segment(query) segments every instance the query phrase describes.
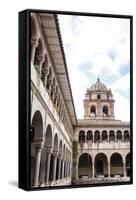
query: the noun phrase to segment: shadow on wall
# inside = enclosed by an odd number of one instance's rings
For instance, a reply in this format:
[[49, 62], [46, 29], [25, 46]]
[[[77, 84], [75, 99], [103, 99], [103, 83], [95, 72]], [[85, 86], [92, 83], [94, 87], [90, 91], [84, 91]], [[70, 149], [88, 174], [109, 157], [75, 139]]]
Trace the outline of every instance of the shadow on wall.
[[14, 186], [14, 187], [18, 187], [18, 182], [16, 181], [8, 181], [8, 184]]

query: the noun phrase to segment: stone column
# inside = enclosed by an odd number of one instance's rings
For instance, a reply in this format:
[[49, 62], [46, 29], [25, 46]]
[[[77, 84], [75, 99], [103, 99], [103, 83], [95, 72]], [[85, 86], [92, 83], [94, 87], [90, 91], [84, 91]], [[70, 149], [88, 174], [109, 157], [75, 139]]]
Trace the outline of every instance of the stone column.
[[110, 178], [110, 173], [111, 175], [110, 168], [110, 161], [108, 161], [108, 178]]
[[37, 58], [39, 69], [39, 73], [41, 78], [41, 71], [42, 65], [44, 60], [43, 55], [38, 55]]
[[55, 93], [55, 86], [54, 83], [51, 87], [52, 96], [52, 100], [54, 103]]
[[126, 176], [126, 163], [124, 159], [123, 161], [123, 172], [125, 178]]
[[34, 63], [35, 53], [36, 48], [37, 44], [37, 40], [38, 41], [36, 37], [32, 37], [31, 42], [31, 62]]
[[58, 156], [59, 160], [58, 173], [58, 180], [61, 179], [61, 162], [62, 154], [59, 154]]
[[47, 65], [44, 70], [44, 74], [45, 78], [43, 85], [44, 84], [45, 87], [47, 83], [47, 78], [49, 73], [49, 69]]
[[57, 162], [57, 158], [58, 152], [53, 152], [53, 182], [55, 182], [56, 178], [56, 170]]
[[87, 133], [85, 133], [85, 144], [87, 141]]
[[64, 159], [63, 157], [62, 164], [62, 180], [64, 177]]
[[107, 141], [109, 144], [109, 133], [107, 133]]
[[100, 133], [100, 144], [102, 141], [102, 133]]
[[69, 161], [67, 161], [67, 167], [66, 174], [66, 178], [68, 178], [69, 166]]
[[92, 135], [92, 141], [94, 144], [94, 132]]
[[45, 181], [45, 185], [48, 185], [49, 180], [50, 168], [51, 154], [51, 148], [47, 148], [46, 159], [46, 172]]
[[117, 143], [117, 134], [115, 132], [115, 143]]
[[95, 172], [94, 165], [95, 164], [93, 160], [92, 165], [92, 178], [96, 177], [95, 176]]
[[68, 176], [68, 159], [66, 162], [66, 179]]
[[45, 139], [43, 138], [39, 138], [41, 139], [37, 139], [34, 141], [35, 151], [35, 162], [34, 177], [34, 181], [33, 185], [34, 187], [38, 187], [39, 177], [40, 164], [41, 156], [41, 152], [43, 148]]
[[122, 142], [124, 143], [125, 142], [124, 137], [124, 133], [122, 131]]

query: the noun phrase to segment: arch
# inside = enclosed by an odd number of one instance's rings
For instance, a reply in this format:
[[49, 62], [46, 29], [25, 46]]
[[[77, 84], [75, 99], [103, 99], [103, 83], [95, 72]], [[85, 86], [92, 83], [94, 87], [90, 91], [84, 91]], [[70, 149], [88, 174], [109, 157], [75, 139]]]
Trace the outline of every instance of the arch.
[[53, 150], [54, 152], [58, 152], [58, 136], [56, 132], [54, 139], [54, 143]]
[[85, 131], [81, 130], [79, 133], [79, 143], [85, 143]]
[[122, 142], [122, 133], [119, 129], [116, 134], [117, 142]]
[[34, 37], [36, 37], [38, 32], [37, 24], [35, 19], [33, 15], [31, 15], [31, 38]]
[[115, 142], [115, 132], [112, 130], [110, 130], [109, 133], [109, 142]]
[[43, 40], [42, 42], [41, 38], [39, 38], [37, 48], [36, 46], [34, 61], [34, 65], [38, 73], [40, 74], [40, 63], [42, 59], [43, 55]]
[[93, 139], [93, 134], [91, 130], [90, 129], [87, 133], [87, 141], [92, 141]]
[[66, 160], [68, 160], [68, 148], [66, 146]]
[[45, 146], [52, 146], [52, 129], [50, 123], [47, 127], [45, 137]]
[[41, 113], [38, 109], [34, 114], [32, 121], [32, 126], [33, 132], [32, 130], [33, 137], [32, 137], [34, 140], [40, 138], [44, 137], [43, 136], [43, 121]]
[[129, 152], [126, 156], [126, 173], [127, 177], [130, 177], [131, 172], [130, 169], [130, 154]]
[[42, 65], [41, 72], [41, 79], [43, 83], [44, 87], [45, 85], [45, 78], [48, 71], [48, 58], [46, 54], [44, 60], [44, 61]]
[[59, 145], [59, 153], [62, 154], [62, 140], [61, 138]]
[[97, 177], [101, 176], [106, 177], [108, 176], [108, 167], [107, 156], [103, 153], [98, 153], [95, 157], [95, 176]]
[[[31, 136], [30, 135], [31, 141], [31, 185], [33, 185], [34, 181], [34, 175], [35, 171], [34, 173], [36, 158], [36, 153], [34, 144], [35, 140], [42, 138], [43, 138], [43, 123], [42, 116], [39, 110], [37, 110], [34, 114], [31, 125], [31, 132], [30, 130]], [[40, 172], [39, 173], [40, 175]]]
[[88, 178], [92, 176], [92, 160], [91, 156], [87, 153], [84, 153], [80, 155], [78, 165], [78, 176], [79, 178], [83, 178], [85, 176], [89, 177]]
[[53, 97], [55, 90], [55, 83], [56, 85], [55, 81], [55, 77], [53, 77], [52, 81], [51, 94], [51, 98], [53, 101]]
[[103, 130], [102, 133], [102, 142], [106, 142], [105, 141], [107, 142], [108, 140], [108, 134], [106, 130]]
[[49, 71], [49, 73], [47, 77], [46, 89], [49, 90], [50, 88], [50, 87], [52, 80], [52, 70], [50, 66]]
[[108, 116], [108, 106], [103, 106], [102, 112], [103, 114], [103, 116]]
[[111, 177], [120, 176], [120, 177], [123, 176], [123, 160], [121, 154], [117, 153], [113, 153], [110, 158], [111, 168]]
[[58, 86], [56, 84], [55, 93], [54, 103], [56, 106], [57, 102], [58, 90]]
[[94, 133], [94, 141], [95, 143], [99, 143], [100, 141], [100, 131], [96, 130]]
[[129, 132], [130, 131], [126, 130], [124, 132], [124, 142], [129, 142], [130, 141], [130, 137]]
[[97, 99], [101, 99], [101, 95], [99, 94], [97, 94]]
[[63, 144], [63, 155], [65, 159], [66, 153], [66, 146], [67, 145]]
[[91, 116], [96, 116], [96, 106], [92, 105], [90, 109]]
[[56, 107], [57, 105], [57, 110], [59, 110], [60, 101], [61, 97], [60, 93], [58, 93], [58, 96], [56, 104], [57, 103]]

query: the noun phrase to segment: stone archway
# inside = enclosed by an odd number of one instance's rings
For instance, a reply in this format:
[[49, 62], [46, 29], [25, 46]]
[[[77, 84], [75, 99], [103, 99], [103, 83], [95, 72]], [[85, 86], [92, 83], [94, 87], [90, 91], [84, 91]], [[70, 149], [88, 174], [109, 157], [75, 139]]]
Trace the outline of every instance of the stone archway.
[[31, 137], [30, 135], [31, 141], [31, 185], [34, 186], [38, 186], [39, 182], [40, 166], [41, 155], [41, 151], [37, 151], [40, 149], [42, 149], [43, 143], [43, 123], [42, 116], [39, 110], [37, 110], [34, 114], [31, 125]]
[[107, 156], [103, 153], [98, 153], [95, 157], [95, 177], [98, 177], [100, 176], [103, 177], [101, 176], [106, 177], [108, 176], [108, 167]]
[[128, 153], [126, 157], [126, 173], [127, 177], [130, 177], [131, 173], [130, 168], [131, 170], [130, 165], [130, 153]]
[[56, 180], [56, 176], [57, 162], [58, 147], [58, 136], [59, 135], [55, 134], [53, 144], [53, 152], [51, 154], [50, 169], [49, 177], [49, 181], [55, 181]]
[[45, 138], [45, 155], [46, 153], [45, 157], [46, 155], [45, 168], [45, 184], [47, 185], [50, 183], [48, 182], [52, 180], [51, 177], [51, 172], [53, 167], [53, 163], [52, 150], [52, 144], [53, 142], [52, 139], [53, 141], [52, 137], [53, 139], [52, 133], [52, 129], [50, 124], [49, 124], [46, 129]]
[[110, 160], [111, 166], [111, 177], [117, 177], [115, 176], [119, 177], [117, 176], [122, 177], [123, 175], [123, 161], [122, 156], [118, 153], [113, 153], [111, 156]]
[[91, 156], [87, 153], [82, 153], [84, 154], [81, 154], [79, 158], [78, 169], [78, 177], [81, 178], [86, 177], [88, 178], [92, 176], [92, 160]]

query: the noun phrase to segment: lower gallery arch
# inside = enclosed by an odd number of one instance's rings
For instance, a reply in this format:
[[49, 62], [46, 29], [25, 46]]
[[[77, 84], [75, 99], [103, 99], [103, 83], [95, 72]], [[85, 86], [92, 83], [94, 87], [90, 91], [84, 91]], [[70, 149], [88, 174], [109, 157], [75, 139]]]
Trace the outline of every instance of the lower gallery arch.
[[78, 169], [78, 177], [81, 178], [85, 177], [89, 178], [92, 177], [92, 160], [91, 156], [87, 153], [82, 153], [84, 154], [81, 154], [79, 158]]
[[48, 124], [45, 135], [45, 154], [46, 158], [45, 165], [45, 184], [48, 185], [48, 182], [51, 181], [52, 181], [53, 175], [53, 162], [52, 147], [52, 129], [50, 124]]
[[95, 158], [95, 177], [100, 177], [98, 176], [103, 177], [107, 177], [108, 175], [108, 169], [107, 156], [103, 153], [98, 153]]
[[123, 175], [123, 163], [122, 156], [118, 153], [113, 153], [111, 156], [110, 160], [111, 166], [111, 177], [119, 177], [117, 176], [122, 177]]
[[126, 173], [127, 177], [130, 177], [130, 153], [128, 153], [126, 157]]
[[31, 141], [31, 184], [33, 187], [34, 183], [35, 171], [36, 155], [36, 149], [34, 144], [35, 144], [36, 139], [39, 139], [43, 137], [43, 123], [42, 116], [40, 112], [40, 111], [37, 110], [34, 114], [32, 121], [30, 135], [31, 133], [30, 137]]

